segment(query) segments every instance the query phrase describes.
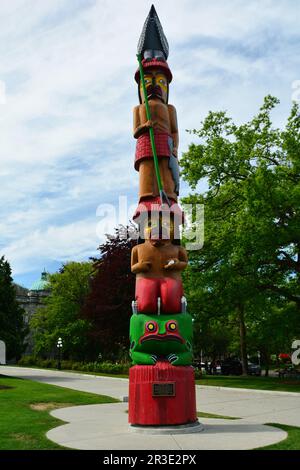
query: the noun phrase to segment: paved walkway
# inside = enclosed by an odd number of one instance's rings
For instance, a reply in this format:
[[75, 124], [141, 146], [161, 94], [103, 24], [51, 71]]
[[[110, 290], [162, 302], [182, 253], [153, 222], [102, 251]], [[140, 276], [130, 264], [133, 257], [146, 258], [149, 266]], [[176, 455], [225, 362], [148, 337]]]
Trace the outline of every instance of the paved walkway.
[[[246, 449], [263, 446], [284, 439], [287, 435], [278, 429], [262, 425], [266, 423], [279, 423], [300, 426], [300, 394], [284, 392], [274, 392], [234, 389], [205, 386], [197, 386], [197, 410], [221, 415], [242, 418], [234, 421], [230, 420], [200, 419], [205, 426], [205, 430], [198, 434], [162, 436], [142, 436], [128, 431], [126, 408], [127, 404], [89, 405], [55, 410], [51, 413], [69, 423], [49, 431], [48, 437], [62, 445], [79, 449], [142, 449], [144, 445], [152, 449]], [[0, 374], [23, 378], [51, 384], [76, 390], [111, 396], [120, 399], [128, 394], [128, 379], [98, 376], [40, 369], [34, 369], [5, 366], [0, 366]], [[105, 422], [104, 426], [98, 425]]]
[[43, 369], [35, 369], [18, 367], [0, 366], [0, 374], [33, 380], [39, 382], [55, 385], [75, 390], [110, 396], [119, 399], [128, 394], [128, 379], [113, 378], [101, 376], [96, 376], [85, 374], [81, 374]]
[[201, 418], [200, 420], [204, 427], [200, 432], [187, 434], [152, 435], [133, 432], [129, 429], [127, 418], [127, 404], [121, 403], [117, 404], [90, 405], [67, 408], [51, 411], [52, 415], [69, 423], [53, 429], [47, 433], [47, 437], [57, 443], [66, 447], [84, 450], [150, 450], [246, 450], [273, 444], [286, 438], [286, 433], [277, 428], [249, 422], [243, 419], [239, 420], [226, 420]]

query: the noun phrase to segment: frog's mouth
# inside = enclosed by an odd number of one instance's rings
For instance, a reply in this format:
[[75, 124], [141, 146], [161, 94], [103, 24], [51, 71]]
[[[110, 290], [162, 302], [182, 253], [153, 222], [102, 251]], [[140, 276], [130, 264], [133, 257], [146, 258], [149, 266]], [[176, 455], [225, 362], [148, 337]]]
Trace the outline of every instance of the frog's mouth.
[[180, 335], [167, 333], [163, 334], [147, 334], [141, 337], [139, 342], [140, 344], [146, 341], [151, 341], [149, 340], [158, 341], [176, 341], [182, 343], [184, 343], [184, 340]]

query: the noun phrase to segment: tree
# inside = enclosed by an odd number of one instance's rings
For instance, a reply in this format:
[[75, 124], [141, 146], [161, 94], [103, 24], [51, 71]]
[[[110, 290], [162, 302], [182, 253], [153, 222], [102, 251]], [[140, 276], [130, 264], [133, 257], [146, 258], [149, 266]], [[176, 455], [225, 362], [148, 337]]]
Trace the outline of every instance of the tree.
[[[240, 335], [240, 345], [244, 374], [247, 368], [247, 330], [253, 322], [253, 313], [262, 326], [261, 317], [267, 301], [273, 305], [284, 302], [286, 306], [291, 303], [300, 314], [300, 289], [299, 280], [300, 272], [299, 213], [300, 191], [300, 125], [299, 106], [294, 104], [284, 130], [272, 128], [270, 113], [279, 102], [275, 97], [267, 96], [258, 114], [248, 123], [238, 126], [223, 112], [210, 112], [199, 130], [191, 131], [193, 135], [200, 137], [200, 145], [192, 144], [181, 160], [184, 177], [194, 190], [203, 177], [208, 181], [208, 191], [203, 194], [192, 194], [184, 200], [188, 203], [201, 203], [205, 205], [205, 245], [199, 253], [191, 252], [191, 266], [186, 277], [187, 292], [196, 296], [197, 312], [206, 311], [206, 315], [222, 317], [225, 325], [235, 317]], [[195, 294], [195, 284], [199, 288]]]
[[280, 353], [290, 353], [293, 340], [299, 338], [300, 332], [300, 328], [299, 315], [295, 306], [292, 302], [287, 302], [284, 300], [276, 305], [266, 297], [264, 309], [262, 307], [260, 317], [258, 322], [256, 312], [249, 312], [248, 327], [248, 343], [250, 355], [255, 355], [259, 350], [263, 364], [265, 365], [265, 375], [269, 375], [270, 355], [275, 355], [278, 357]]
[[90, 326], [89, 322], [85, 319], [81, 318], [80, 313], [86, 297], [89, 291], [89, 284], [92, 271], [92, 263], [88, 262], [70, 262], [63, 265], [60, 272], [53, 274], [49, 276], [50, 291], [50, 295], [44, 300], [44, 304], [33, 317], [31, 321], [35, 345], [34, 350], [38, 354], [47, 356], [55, 351], [57, 339], [62, 336], [63, 344], [63, 356], [73, 359], [83, 360], [87, 357], [89, 348], [88, 341], [88, 333]]
[[131, 273], [130, 266], [131, 249], [136, 242], [130, 239], [123, 239], [117, 229], [116, 236], [108, 238], [106, 242], [99, 247], [100, 254], [100, 258], [93, 259], [94, 263], [94, 273], [91, 283], [91, 291], [87, 298], [82, 310], [82, 316], [92, 323], [92, 327], [89, 334], [93, 341], [95, 356], [101, 354], [103, 358], [116, 359], [121, 356], [127, 357], [127, 352], [129, 348], [129, 324], [131, 313], [131, 303], [134, 298], [134, 277]]
[[3, 255], [0, 259], [0, 339], [6, 343], [7, 353], [8, 359], [19, 359], [24, 349], [24, 340], [27, 332], [24, 323], [23, 317], [24, 311], [21, 309], [16, 300], [16, 293], [11, 275], [11, 269], [9, 264], [5, 259]]

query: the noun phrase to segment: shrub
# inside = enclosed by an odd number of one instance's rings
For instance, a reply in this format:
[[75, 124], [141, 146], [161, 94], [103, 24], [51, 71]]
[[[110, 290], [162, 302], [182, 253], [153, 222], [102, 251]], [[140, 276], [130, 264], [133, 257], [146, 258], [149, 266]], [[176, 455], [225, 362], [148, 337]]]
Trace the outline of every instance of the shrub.
[[27, 355], [29, 356], [24, 356], [18, 361], [18, 365], [23, 366], [31, 366], [36, 365], [37, 361], [37, 359], [36, 357], [32, 355]]
[[[86, 363], [73, 361], [69, 360], [61, 360], [61, 368], [64, 370], [73, 370], [87, 372], [91, 372], [111, 374], [128, 374], [130, 365], [129, 363], [96, 362], [90, 362]], [[35, 356], [24, 356], [17, 362], [21, 366], [34, 366], [44, 368], [57, 368], [57, 359], [45, 359], [39, 358]]]
[[75, 370], [81, 370], [81, 369], [83, 365], [81, 362], [73, 362], [71, 367], [70, 368], [70, 369]]
[[71, 370], [72, 368], [73, 362], [69, 360], [62, 360], [61, 363], [61, 368], [67, 370]]

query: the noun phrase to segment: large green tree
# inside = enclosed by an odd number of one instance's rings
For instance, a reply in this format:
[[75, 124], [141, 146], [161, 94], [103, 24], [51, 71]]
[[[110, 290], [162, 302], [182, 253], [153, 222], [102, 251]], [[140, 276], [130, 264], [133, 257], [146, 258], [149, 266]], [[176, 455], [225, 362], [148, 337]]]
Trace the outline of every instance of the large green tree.
[[192, 144], [181, 160], [183, 175], [194, 190], [203, 178], [208, 182], [208, 189], [204, 194], [192, 193], [184, 202], [205, 204], [205, 242], [202, 251], [190, 253], [191, 264], [185, 276], [187, 291], [196, 314], [202, 323], [211, 318], [218, 318], [225, 326], [231, 322], [232, 327], [239, 330], [240, 340], [240, 352], [245, 374], [247, 367], [247, 331], [255, 320], [260, 328], [269, 328], [270, 322], [263, 322], [267, 312], [272, 311], [271, 305], [298, 312], [298, 325], [294, 325], [295, 335], [300, 322], [300, 244], [299, 240], [300, 218], [299, 214], [300, 200], [300, 125], [299, 106], [294, 104], [284, 130], [272, 127], [271, 111], [279, 102], [275, 97], [267, 96], [257, 115], [250, 122], [237, 126], [225, 112], [210, 112], [199, 129], [190, 132], [201, 139], [198, 144]]
[[24, 341], [26, 333], [23, 317], [24, 311], [21, 309], [16, 300], [16, 292], [13, 283], [10, 266], [3, 256], [0, 259], [0, 340], [3, 340], [6, 344], [8, 359], [19, 359], [24, 349]]
[[90, 279], [92, 272], [92, 263], [86, 262], [70, 262], [63, 265], [60, 271], [49, 276], [50, 294], [44, 301], [44, 305], [33, 317], [31, 321], [31, 327], [33, 331], [35, 349], [35, 353], [46, 356], [55, 352], [58, 338], [61, 337], [63, 341], [63, 351], [64, 357], [74, 359], [82, 360], [86, 358], [89, 350], [88, 345], [88, 331], [90, 327], [90, 323], [81, 317], [80, 312], [90, 288]]

